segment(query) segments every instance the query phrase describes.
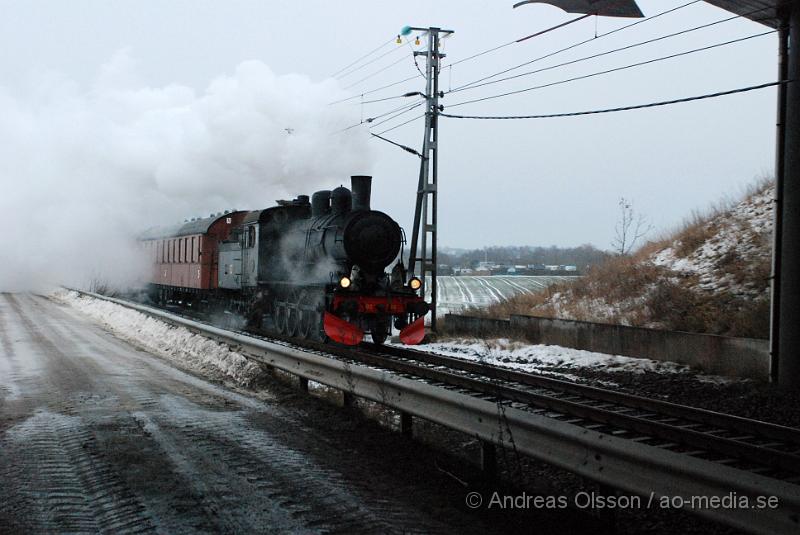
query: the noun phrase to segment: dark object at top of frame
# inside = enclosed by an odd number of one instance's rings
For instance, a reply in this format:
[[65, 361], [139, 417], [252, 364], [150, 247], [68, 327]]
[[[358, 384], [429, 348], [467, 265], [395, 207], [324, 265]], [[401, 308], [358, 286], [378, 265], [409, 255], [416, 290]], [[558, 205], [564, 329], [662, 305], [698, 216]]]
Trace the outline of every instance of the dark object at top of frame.
[[789, 0], [706, 0], [706, 2], [715, 6], [760, 23], [764, 24], [773, 28], [777, 28], [779, 23], [780, 18], [779, 13], [784, 10], [788, 11], [792, 2]]
[[527, 0], [514, 4], [514, 8], [531, 3], [546, 3], [555, 6], [569, 13], [588, 14], [593, 14], [603, 16], [635, 18], [643, 18], [643, 14], [634, 0]]
[[[526, 0], [515, 4], [514, 7], [532, 3], [546, 3], [562, 9], [569, 13], [592, 14], [603, 16], [637, 18], [644, 17], [635, 0]], [[781, 11], [788, 11], [792, 4], [792, 0], [704, 0], [709, 4], [773, 28], [777, 28], [782, 14]]]

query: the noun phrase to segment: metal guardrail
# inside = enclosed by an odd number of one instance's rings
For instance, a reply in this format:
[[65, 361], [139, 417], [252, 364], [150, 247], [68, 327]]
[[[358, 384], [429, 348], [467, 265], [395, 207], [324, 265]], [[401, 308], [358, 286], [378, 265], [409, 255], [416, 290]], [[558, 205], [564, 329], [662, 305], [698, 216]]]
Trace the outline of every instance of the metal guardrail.
[[[295, 375], [324, 384], [504, 447], [514, 447], [522, 453], [614, 488], [641, 496], [649, 508], [658, 509], [662, 498], [669, 498], [672, 503], [692, 504], [694, 500], [734, 500], [737, 506], [682, 509], [743, 530], [763, 534], [796, 534], [800, 529], [800, 486], [640, 443], [627, 440], [507, 406], [500, 408], [497, 403], [387, 372], [229, 331], [174, 315], [157, 309], [91, 293], [79, 293], [119, 304], [222, 342], [236, 346], [257, 361]], [[746, 498], [752, 506], [759, 497], [776, 497], [778, 508], [741, 507], [741, 500]]]

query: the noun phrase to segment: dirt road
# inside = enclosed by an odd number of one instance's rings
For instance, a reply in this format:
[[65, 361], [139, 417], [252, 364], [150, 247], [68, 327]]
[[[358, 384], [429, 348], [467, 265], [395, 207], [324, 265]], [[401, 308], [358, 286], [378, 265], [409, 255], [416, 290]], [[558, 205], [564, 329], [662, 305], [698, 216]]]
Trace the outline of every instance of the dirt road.
[[0, 532], [132, 532], [190, 533], [451, 531], [460, 512], [433, 508], [425, 494], [435, 495], [436, 490], [399, 483], [364, 460], [352, 446], [319, 434], [291, 408], [237, 392], [181, 371], [111, 335], [67, 307], [30, 294], [0, 294]]

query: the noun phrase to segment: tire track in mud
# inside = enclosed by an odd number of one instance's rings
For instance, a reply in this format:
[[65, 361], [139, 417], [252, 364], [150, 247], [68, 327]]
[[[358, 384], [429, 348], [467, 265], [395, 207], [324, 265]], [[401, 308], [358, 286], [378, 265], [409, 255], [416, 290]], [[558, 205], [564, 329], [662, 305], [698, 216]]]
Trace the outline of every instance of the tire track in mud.
[[74, 415], [74, 406], [70, 400], [56, 395], [67, 390], [91, 392], [93, 388], [93, 382], [85, 366], [89, 364], [89, 359], [81, 359], [81, 365], [76, 364], [75, 359], [66, 354], [59, 345], [48, 336], [42, 328], [34, 322], [18, 300], [18, 296], [7, 294], [7, 299], [29, 339], [30, 344], [36, 347], [41, 358], [47, 368], [43, 375], [50, 389], [42, 396], [60, 401], [60, 412], [67, 412]]
[[[223, 530], [235, 525], [240, 530], [261, 532], [267, 524], [273, 529], [296, 531], [320, 531], [337, 533], [376, 532], [444, 531], [443, 527], [424, 522], [408, 513], [409, 509], [391, 499], [368, 500], [340, 473], [341, 465], [334, 468], [319, 463], [314, 457], [293, 447], [280, 436], [253, 428], [245, 414], [197, 410], [178, 398], [164, 401], [172, 407], [166, 414], [152, 418], [143, 414], [135, 415], [160, 444], [168, 456], [195, 488], [194, 492], [204, 494], [209, 501], [208, 487], [225, 489], [209, 506], [211, 516], [224, 517]], [[278, 422], [270, 422], [269, 428], [281, 427]], [[197, 477], [198, 472], [204, 474], [201, 482]]]
[[15, 398], [19, 396], [19, 391], [16, 383], [19, 376], [19, 370], [16, 360], [16, 354], [8, 333], [6, 315], [6, 306], [3, 302], [8, 303], [7, 293], [0, 293], [0, 349], [2, 349], [2, 354], [0, 354], [0, 409], [4, 409], [7, 398]]
[[317, 429], [307, 415], [249, 397], [180, 370], [119, 338], [46, 298], [20, 295], [6, 308], [10, 340], [20, 355], [31, 353], [33, 373], [24, 380], [24, 394], [34, 402], [25, 414], [27, 419], [0, 431], [0, 532], [39, 533], [233, 533], [318, 532], [335, 533], [452, 532], [436, 510], [424, 507], [428, 502], [415, 493], [418, 484], [385, 476], [387, 468], [377, 459], [359, 454], [358, 436], [332, 439]]
[[0, 442], [3, 446], [0, 458], [10, 470], [4, 470], [2, 477], [5, 483], [0, 490], [0, 523], [11, 526], [24, 526], [24, 532], [93, 533], [154, 533], [154, 527], [143, 505], [125, 486], [98, 452], [93, 434], [86, 428], [81, 418], [41, 411], [23, 423], [8, 430]]
[[27, 337], [24, 342], [30, 345], [35, 355], [44, 365], [37, 378], [34, 394], [42, 408], [24, 421], [7, 429], [0, 437], [0, 466], [7, 467], [0, 471], [0, 525], [22, 525], [25, 532], [74, 532], [141, 533], [152, 529], [152, 525], [142, 505], [123, 484], [97, 447], [94, 434], [85, 420], [75, 415], [79, 405], [109, 398], [97, 395], [95, 383], [89, 375], [94, 371], [87, 359], [68, 354], [75, 344], [68, 339], [54, 341], [52, 332], [48, 334], [33, 320], [22, 304], [30, 307], [31, 303], [25, 296], [5, 296]]
[[[4, 354], [8, 357], [13, 357], [15, 353], [14, 349], [8, 336], [4, 311], [4, 307], [0, 307], [0, 344], [2, 347]], [[0, 297], [7, 301], [10, 294], [4, 293], [0, 293]]]

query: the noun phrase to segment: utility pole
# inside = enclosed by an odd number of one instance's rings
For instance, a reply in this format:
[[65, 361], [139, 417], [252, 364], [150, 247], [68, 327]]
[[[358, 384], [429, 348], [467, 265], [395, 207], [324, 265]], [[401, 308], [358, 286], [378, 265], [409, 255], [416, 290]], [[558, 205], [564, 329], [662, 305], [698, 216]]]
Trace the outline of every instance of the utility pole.
[[438, 160], [438, 118], [440, 111], [439, 98], [443, 96], [440, 92], [438, 80], [441, 60], [445, 55], [439, 52], [441, 34], [452, 34], [453, 30], [444, 30], [435, 27], [425, 28], [410, 27], [410, 31], [420, 31], [428, 34], [428, 45], [426, 51], [414, 51], [415, 56], [425, 56], [426, 60], [425, 72], [426, 86], [424, 97], [426, 99], [425, 126], [412, 237], [409, 262], [409, 271], [413, 274], [418, 274], [423, 283], [423, 295], [427, 288], [426, 276], [430, 276], [431, 303], [431, 330], [436, 331], [437, 295], [437, 200]]

